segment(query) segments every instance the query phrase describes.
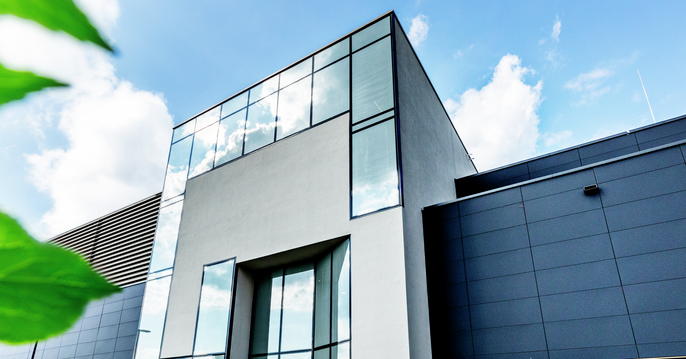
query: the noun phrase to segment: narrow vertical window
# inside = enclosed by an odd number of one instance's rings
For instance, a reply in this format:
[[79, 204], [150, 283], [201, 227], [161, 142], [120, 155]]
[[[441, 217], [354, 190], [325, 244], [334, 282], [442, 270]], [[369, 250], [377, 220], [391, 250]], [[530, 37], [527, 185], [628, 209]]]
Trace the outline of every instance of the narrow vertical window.
[[227, 348], [228, 332], [234, 277], [234, 259], [219, 263], [205, 266], [203, 272], [203, 280], [201, 289], [200, 302], [196, 327], [195, 341], [193, 355], [224, 354]]
[[391, 44], [391, 38], [387, 37], [353, 54], [352, 62], [352, 96], [353, 124], [362, 120], [390, 109], [394, 106], [393, 97], [392, 61]]
[[175, 255], [179, 227], [183, 205], [183, 200], [160, 209], [151, 258], [150, 262], [149, 273], [153, 273], [173, 267]]
[[162, 196], [162, 201], [163, 201], [184, 193], [189, 167], [189, 160], [191, 152], [191, 147], [193, 140], [193, 136], [189, 136], [175, 143], [171, 146], [168, 164], [166, 172], [164, 188]]
[[139, 324], [139, 334], [134, 359], [159, 359], [160, 355], [161, 344], [171, 280], [171, 276], [167, 276], [155, 280], [149, 281], [146, 285], [144, 300], [142, 306], [141, 318]]
[[314, 74], [313, 95], [313, 106], [312, 125], [316, 124], [344, 112], [349, 110], [349, 59], [346, 58]]
[[309, 127], [310, 117], [310, 106], [312, 82], [312, 78], [308, 75], [307, 77], [280, 90], [278, 98], [278, 118], [276, 123], [277, 129], [277, 141], [289, 135]]

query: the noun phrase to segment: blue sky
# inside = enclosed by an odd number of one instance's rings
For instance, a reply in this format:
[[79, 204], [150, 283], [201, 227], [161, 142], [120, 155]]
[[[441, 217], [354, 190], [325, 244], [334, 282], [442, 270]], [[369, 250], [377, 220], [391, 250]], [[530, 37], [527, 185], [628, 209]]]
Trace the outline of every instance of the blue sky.
[[82, 0], [80, 4], [120, 51], [113, 58], [96, 48], [44, 30], [25, 22], [0, 16], [0, 62], [9, 67], [24, 68], [70, 82], [73, 88], [33, 94], [25, 101], [0, 107], [0, 208], [18, 218], [38, 237], [45, 238], [161, 190], [171, 127], [260, 80], [393, 8], [407, 33], [412, 33], [416, 52], [481, 171], [653, 122], [637, 72], [641, 73], [657, 121], [686, 114], [686, 45], [686, 27], [682, 19], [686, 6], [684, 1], [573, 1], [347, 1], [258, 1]]

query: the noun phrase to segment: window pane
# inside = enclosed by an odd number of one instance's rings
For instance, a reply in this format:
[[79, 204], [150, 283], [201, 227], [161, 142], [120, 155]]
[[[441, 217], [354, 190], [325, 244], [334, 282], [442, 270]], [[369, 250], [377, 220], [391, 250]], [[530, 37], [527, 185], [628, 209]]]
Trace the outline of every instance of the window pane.
[[353, 144], [352, 203], [352, 215], [356, 216], [399, 204], [399, 197], [398, 176], [396, 164], [395, 133], [394, 122], [392, 119], [359, 132], [353, 134]]
[[281, 73], [280, 84], [280, 88], [282, 89], [291, 84], [299, 80], [308, 75], [312, 73], [312, 58], [309, 58], [295, 66]]
[[[330, 253], [317, 263], [316, 270], [316, 292], [315, 315], [315, 335], [314, 346], [317, 347], [330, 343], [330, 328], [331, 324], [330, 319], [331, 293], [331, 255]], [[317, 357], [317, 352], [314, 356]]]
[[225, 102], [221, 106], [221, 118], [225, 118], [226, 116], [230, 115], [238, 110], [247, 106], [248, 96], [248, 91], [247, 91]]
[[281, 354], [280, 357], [282, 359], [310, 359], [312, 354], [311, 352], [303, 352], [301, 353]]
[[333, 260], [332, 282], [333, 286], [332, 293], [332, 315], [333, 319], [332, 324], [332, 338], [331, 342], [335, 342], [350, 339], [350, 313], [349, 309], [350, 305], [350, 275], [349, 242], [346, 242], [335, 249], [333, 253]]
[[241, 156], [243, 148], [244, 131], [245, 125], [246, 110], [242, 110], [224, 119], [219, 122], [219, 132], [217, 142], [217, 148], [215, 156], [215, 167], [219, 165], [239, 157]]
[[163, 201], [181, 194], [185, 192], [185, 187], [189, 166], [189, 160], [191, 152], [191, 147], [193, 140], [193, 136], [189, 136], [171, 146], [169, 160], [166, 173], [163, 193], [162, 198]]
[[149, 272], [152, 273], [172, 267], [174, 261], [180, 221], [183, 206], [183, 202], [178, 202], [160, 209], [151, 258]]
[[170, 288], [171, 276], [158, 279], [157, 280], [149, 281], [146, 285], [141, 317], [139, 325], [139, 335], [134, 357], [136, 359], [159, 359], [163, 328], [166, 315], [167, 302]]
[[203, 279], [195, 338], [194, 355], [198, 355], [214, 353], [221, 353], [226, 351], [227, 336], [232, 296], [232, 290], [234, 274], [234, 260], [230, 260], [225, 262], [204, 267]]
[[321, 71], [314, 74], [313, 95], [313, 114], [312, 123], [313, 125], [345, 111], [349, 110], [349, 60], [347, 58]]
[[323, 349], [315, 350], [313, 359], [330, 359], [329, 352], [330, 349], [329, 348], [325, 348]]
[[221, 106], [217, 106], [209, 111], [197, 117], [196, 127], [195, 131], [197, 132], [211, 124], [216, 123], [219, 119]]
[[277, 127], [277, 140], [309, 127], [310, 117], [311, 81], [311, 77], [303, 79], [279, 92], [278, 101], [278, 119], [276, 123]]
[[175, 129], [174, 128], [172, 142], [175, 142], [193, 133], [195, 129], [195, 125], [196, 119], [193, 119], [185, 124]]
[[393, 85], [392, 72], [391, 41], [389, 37], [374, 44], [357, 53], [353, 54], [353, 76], [352, 80], [353, 92], [352, 96], [353, 100], [353, 124], [366, 118], [377, 114], [393, 107]]
[[212, 125], [195, 133], [193, 147], [190, 165], [190, 171], [189, 178], [193, 177], [208, 171], [213, 168], [218, 127], [218, 122]]
[[279, 352], [279, 341], [281, 312], [283, 271], [279, 270], [256, 282], [255, 297], [255, 306], [253, 320], [251, 339], [251, 354], [261, 354]]
[[281, 351], [299, 350], [312, 348], [312, 329], [314, 297], [314, 272], [313, 265], [292, 269], [287, 269], [287, 273], [284, 279], [283, 317], [282, 324], [283, 328], [281, 336]]
[[250, 102], [251, 104], [271, 94], [272, 94], [278, 90], [279, 78], [278, 74], [254, 87], [250, 91]]
[[353, 35], [352, 40], [352, 46], [354, 51], [390, 33], [390, 17], [387, 17], [357, 33]]
[[314, 70], [316, 71], [325, 66], [349, 54], [349, 40], [350, 39], [346, 38], [314, 56]]
[[277, 94], [274, 94], [248, 107], [248, 114], [245, 138], [245, 154], [262, 147], [273, 142], [274, 138], [277, 98]]
[[350, 342], [346, 342], [333, 347], [332, 348], [331, 350], [332, 354], [331, 359], [350, 359]]

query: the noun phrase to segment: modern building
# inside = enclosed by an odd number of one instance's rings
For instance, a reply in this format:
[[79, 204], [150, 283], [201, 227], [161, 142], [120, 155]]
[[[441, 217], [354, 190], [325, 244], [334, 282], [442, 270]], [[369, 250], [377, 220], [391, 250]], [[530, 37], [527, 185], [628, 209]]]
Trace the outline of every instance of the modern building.
[[163, 192], [54, 238], [54, 242], [79, 252], [112, 281], [124, 287], [124, 292], [89, 305], [83, 318], [66, 334], [32, 346], [1, 348], [0, 359], [124, 359], [229, 358], [233, 359], [492, 358], [629, 358], [686, 355], [686, 116], [478, 174], [394, 13], [388, 13], [175, 127]]

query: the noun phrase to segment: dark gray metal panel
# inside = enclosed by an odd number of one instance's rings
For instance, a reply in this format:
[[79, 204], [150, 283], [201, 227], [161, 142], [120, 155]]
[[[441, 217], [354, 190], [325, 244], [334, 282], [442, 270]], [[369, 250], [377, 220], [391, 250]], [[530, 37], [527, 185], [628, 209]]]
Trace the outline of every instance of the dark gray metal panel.
[[463, 259], [462, 240], [458, 238], [458, 239], [451, 240], [437, 243], [435, 246], [436, 252], [434, 257], [440, 262], [452, 262]]
[[528, 162], [528, 167], [530, 173], [538, 172], [547, 169], [557, 167], [570, 163], [577, 162], [580, 160], [579, 153], [577, 149], [574, 149], [555, 154], [538, 159]]
[[533, 271], [533, 265], [531, 259], [531, 251], [527, 248], [522, 249], [473, 258], [465, 260], [467, 281], [471, 281], [522, 273]]
[[628, 345], [635, 344], [628, 314], [621, 316], [617, 316], [577, 320], [554, 322], [548, 322], [545, 324], [548, 346], [549, 350], [623, 345]]
[[529, 234], [531, 241], [531, 245], [538, 245], [594, 235], [603, 233], [607, 233], [607, 227], [602, 209], [589, 211], [528, 224]]
[[464, 282], [466, 281], [465, 276], [464, 264], [462, 260], [449, 263], [445, 264], [442, 268], [443, 270], [439, 273], [437, 273], [438, 279], [438, 283], [443, 283], [448, 284]]
[[515, 204], [461, 217], [462, 233], [463, 236], [468, 236], [497, 230], [524, 224], [525, 222], [523, 209], [520, 204]]
[[434, 316], [438, 321], [442, 321], [445, 325], [453, 330], [458, 331], [471, 330], [469, 310], [469, 306], [463, 306], [457, 307], [447, 308], [444, 312]]
[[473, 330], [474, 349], [476, 355], [521, 352], [546, 350], [546, 344], [544, 330], [542, 324], [529, 324], [529, 325]]
[[569, 191], [575, 189], [581, 189], [585, 186], [596, 183], [594, 174], [592, 170], [586, 170], [567, 175], [550, 179], [545, 181], [536, 182], [531, 184], [522, 186], [521, 188], [523, 199], [526, 201], [563, 192]]
[[686, 247], [686, 219], [672, 221], [614, 232], [610, 234], [612, 240], [616, 257], [621, 257]]
[[639, 144], [660, 139], [666, 137], [683, 134], [686, 139], [686, 119], [682, 119], [680, 120], [674, 121], [645, 129], [635, 132], [636, 137]]
[[536, 281], [533, 272], [476, 281], [468, 282], [468, 292], [470, 305], [531, 297], [537, 296]]
[[686, 341], [682, 341], [680, 342], [663, 343], [649, 344], [639, 344], [638, 349], [640, 356], [645, 358], [654, 357], [678, 356], [686, 353]]
[[608, 207], [614, 205], [662, 195], [675, 192], [686, 190], [686, 165], [682, 164], [636, 175], [615, 180], [603, 183], [600, 189], [600, 195], [603, 202], [603, 206]]
[[630, 158], [622, 161], [614, 162], [594, 168], [598, 182], [601, 183], [642, 173], [653, 171], [659, 169], [673, 166], [685, 163], [678, 147], [673, 147], [639, 156]]
[[624, 285], [664, 280], [680, 278], [686, 276], [686, 248], [640, 255], [622, 258], [617, 259], [617, 265]]
[[536, 270], [539, 270], [590, 262], [605, 260], [614, 258], [611, 242], [608, 233], [598, 235], [533, 247], [532, 251]]
[[628, 147], [609, 152], [586, 158], [581, 158], [581, 164], [584, 166], [595, 163], [629, 154], [640, 151], [637, 145], [634, 146]]
[[621, 287], [617, 287], [605, 288], [567, 293], [541, 296], [540, 301], [543, 317], [546, 322], [569, 320], [618, 315], [624, 315], [628, 314], [626, 308], [623, 291]]
[[519, 188], [514, 188], [507, 190], [501, 191], [471, 199], [459, 202], [459, 207], [460, 215], [463, 216], [491, 209], [505, 206], [510, 204], [522, 202], [521, 192]]
[[548, 351], [534, 351], [532, 352], [525, 352], [513, 353], [499, 354], [483, 355], [475, 356], [474, 359], [548, 359]]
[[472, 305], [470, 309], [471, 315], [472, 329], [480, 329], [527, 324], [542, 323], [541, 311], [538, 298], [527, 298], [523, 299], [476, 305]]
[[579, 148], [579, 154], [582, 161], [584, 159], [619, 150], [634, 146], [637, 151], [637, 141], [633, 132], [628, 134], [587, 145]]
[[635, 345], [626, 345], [624, 346], [602, 347], [573, 349], [559, 350], [550, 350], [550, 359], [577, 359], [581, 358], [588, 359], [629, 358], [635, 358], [639, 356]]
[[681, 309], [686, 309], [686, 278], [679, 279], [645, 283], [632, 285], [625, 285], [624, 290], [627, 305], [631, 314], [637, 313]]
[[524, 206], [526, 210], [526, 218], [529, 223], [586, 211], [596, 209], [601, 207], [600, 199], [597, 195], [591, 196], [585, 195], [582, 188], [580, 189], [561, 193], [524, 202]]
[[605, 214], [608, 226], [611, 232], [681, 219], [686, 218], [686, 192], [675, 193], [614, 206], [605, 208]]
[[462, 238], [465, 258], [469, 258], [529, 247], [529, 241], [526, 224], [472, 236]]
[[573, 169], [581, 166], [581, 161], [575, 161], [568, 163], [562, 164], [557, 166], [544, 169], [534, 172], [530, 172], [530, 178], [533, 179], [553, 174], [564, 171]]
[[569, 292], [601, 288], [606, 287], [619, 286], [620, 284], [614, 259], [597, 262], [577, 265], [552, 269], [536, 271], [536, 276], [538, 283], [538, 288], [541, 295], [555, 294]]
[[674, 310], [670, 311], [636, 314], [632, 314], [631, 319], [637, 343], [639, 344], [683, 341], [686, 330], [686, 310]]

